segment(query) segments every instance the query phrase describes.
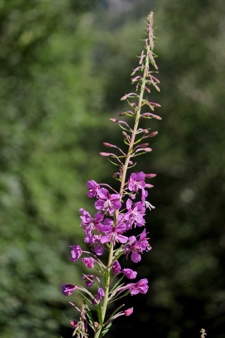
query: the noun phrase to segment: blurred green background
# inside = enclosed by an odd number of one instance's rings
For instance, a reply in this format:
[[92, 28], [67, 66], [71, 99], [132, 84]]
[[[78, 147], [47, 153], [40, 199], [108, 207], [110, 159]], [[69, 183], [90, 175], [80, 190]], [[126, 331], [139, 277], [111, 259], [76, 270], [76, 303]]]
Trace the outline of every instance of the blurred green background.
[[225, 337], [225, 172], [225, 113], [225, 0], [104, 0], [14, 0], [8, 1], [0, 0], [0, 250], [0, 338], [71, 337], [72, 331], [67, 324], [73, 317], [73, 312], [68, 303], [69, 299], [61, 296], [60, 287], [62, 283], [76, 283], [81, 275], [81, 267], [68, 262], [69, 244], [82, 243], [83, 239], [79, 226], [79, 207], [92, 208], [86, 196], [86, 181], [91, 179], [110, 182], [114, 168], [97, 154], [103, 150], [102, 141], [121, 142], [120, 130], [108, 122], [109, 117], [116, 116], [124, 109], [119, 98], [131, 89], [130, 74], [143, 47], [146, 17], [150, 11], [154, 11], [157, 61], [160, 70], [161, 94], [152, 93], [152, 100], [157, 100], [163, 107], [156, 112], [162, 116], [162, 121], [151, 122], [151, 129], [159, 131], [159, 135], [151, 141], [152, 153], [139, 159], [138, 169], [157, 173], [149, 199], [156, 208], [147, 218], [153, 249], [137, 267], [140, 278], [148, 276], [150, 287], [148, 294], [127, 298], [127, 306], [134, 306], [134, 314], [115, 323], [107, 337], [133, 337], [136, 328], [154, 338], [182, 338], [199, 337], [199, 331], [203, 326], [211, 338]]

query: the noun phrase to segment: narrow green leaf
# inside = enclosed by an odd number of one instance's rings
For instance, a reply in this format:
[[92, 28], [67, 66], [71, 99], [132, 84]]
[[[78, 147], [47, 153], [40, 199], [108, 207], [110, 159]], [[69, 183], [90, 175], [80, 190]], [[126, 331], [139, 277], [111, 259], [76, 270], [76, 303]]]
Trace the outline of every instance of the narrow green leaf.
[[95, 330], [94, 321], [91, 310], [90, 309], [86, 303], [85, 307], [86, 309], [86, 313], [89, 320], [89, 324], [90, 324], [93, 330]]
[[109, 330], [110, 326], [111, 328], [112, 323], [109, 323], [107, 326], [102, 329], [101, 333], [100, 338], [104, 336]]
[[102, 307], [99, 303], [97, 310], [97, 315], [99, 323], [99, 324], [101, 327], [103, 323], [102, 322]]

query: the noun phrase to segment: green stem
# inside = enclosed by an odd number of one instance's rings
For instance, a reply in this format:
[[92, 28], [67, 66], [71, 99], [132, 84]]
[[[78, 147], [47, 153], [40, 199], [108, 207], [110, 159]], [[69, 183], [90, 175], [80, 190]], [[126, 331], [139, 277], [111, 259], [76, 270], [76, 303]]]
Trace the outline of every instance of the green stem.
[[[104, 325], [104, 323], [107, 307], [109, 295], [110, 277], [110, 273], [113, 257], [114, 246], [112, 241], [111, 240], [109, 252], [107, 269], [105, 275], [105, 281], [104, 298], [102, 308], [102, 322]], [[103, 325], [98, 328], [98, 329], [95, 333], [94, 338], [99, 338], [100, 335], [102, 330]]]
[[121, 179], [120, 194], [122, 194], [126, 180], [126, 177], [130, 159], [132, 156], [133, 152], [133, 148], [135, 140], [136, 134], [138, 128], [140, 117], [142, 105], [143, 98], [145, 90], [146, 82], [146, 73], [148, 73], [149, 61], [148, 55], [146, 55], [144, 71], [143, 69], [143, 75], [141, 88], [138, 103], [134, 126], [131, 137], [131, 141], [130, 142], [129, 147], [125, 161], [123, 168], [122, 176]]
[[[148, 73], [149, 65], [149, 59], [148, 54], [149, 50], [147, 50], [145, 61], [145, 65], [144, 67], [141, 87], [138, 102], [133, 130], [131, 135], [131, 139], [125, 160], [123, 167], [121, 179], [120, 191], [119, 192], [121, 196], [124, 190], [129, 163], [130, 160], [133, 155], [133, 149], [138, 128], [141, 113], [141, 109], [143, 104], [143, 98], [145, 90], [146, 84], [146, 77]], [[101, 310], [102, 316], [101, 321], [102, 325], [99, 325], [99, 327], [95, 333], [94, 338], [99, 338], [101, 334], [104, 324], [107, 308], [109, 296], [110, 278], [110, 273], [113, 260], [114, 245], [112, 240], [110, 246], [109, 252], [107, 269], [105, 275], [105, 287], [104, 291], [105, 293], [102, 308], [102, 312]], [[114, 227], [117, 223], [118, 211], [116, 211], [114, 215]]]

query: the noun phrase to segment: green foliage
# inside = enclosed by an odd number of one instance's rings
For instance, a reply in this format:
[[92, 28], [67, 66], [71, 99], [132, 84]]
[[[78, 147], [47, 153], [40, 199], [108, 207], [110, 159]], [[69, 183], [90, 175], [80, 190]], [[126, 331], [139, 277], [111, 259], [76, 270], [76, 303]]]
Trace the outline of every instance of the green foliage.
[[[68, 255], [66, 251], [69, 245], [80, 240], [78, 211], [86, 197], [85, 186], [87, 177], [95, 173], [98, 154], [93, 152], [100, 141], [100, 136], [96, 110], [100, 103], [99, 86], [91, 71], [91, 53], [94, 36], [90, 34], [91, 14], [79, 16], [77, 11], [73, 13], [70, 1], [40, 1], [32, 3], [25, 1], [15, 2], [1, 3], [1, 20], [0, 83], [1, 100], [0, 133], [1, 144], [0, 153], [0, 218], [1, 238], [0, 255], [1, 269], [0, 292], [1, 303], [0, 334], [2, 338], [15, 337], [55, 337], [68, 311], [64, 311], [65, 299], [60, 293], [61, 284], [66, 279], [70, 282], [76, 280], [77, 271], [68, 270]], [[88, 137], [92, 138], [91, 145], [87, 141]], [[98, 157], [98, 166], [101, 161]]]
[[[223, 218], [224, 212], [224, 145], [224, 101], [223, 88], [224, 66], [223, 53], [224, 49], [223, 16], [224, 9], [220, 0], [202, 7], [200, 3], [181, 2], [164, 2], [156, 14], [159, 62], [162, 94], [161, 99], [164, 114], [159, 137], [153, 144], [151, 163], [141, 163], [140, 168], [157, 172], [159, 177], [155, 181], [156, 189], [151, 193], [157, 208], [149, 220], [153, 250], [138, 273], [149, 271], [150, 281], [152, 280], [152, 292], [146, 301], [146, 305], [142, 304], [142, 310], [137, 303], [137, 320], [156, 337], [188, 337], [197, 335], [203, 324], [214, 337], [223, 337], [224, 325], [223, 313], [224, 301], [224, 274], [223, 270], [224, 250]], [[120, 67], [124, 60], [118, 60], [125, 39], [123, 35], [120, 41], [118, 32], [114, 50], [118, 58], [110, 74], [125, 72], [125, 66]], [[116, 96], [114, 90], [110, 90], [110, 102], [117, 100], [117, 92], [127, 92], [127, 84], [119, 83], [114, 75], [114, 81], [110, 82], [108, 88], [116, 88]], [[130, 333], [134, 329], [131, 322]], [[126, 54], [129, 47], [125, 46]]]
[[[150, 284], [153, 290], [141, 310], [137, 301], [133, 316], [137, 310], [136, 320], [155, 337], [196, 337], [201, 327], [206, 327], [208, 334], [222, 338], [224, 334], [223, 308], [225, 303], [223, 278], [224, 242], [223, 224], [224, 220], [224, 192], [225, 164], [224, 149], [225, 145], [224, 132], [225, 119], [223, 110], [224, 104], [223, 84], [224, 72], [224, 7], [222, 1], [209, 2], [181, 1], [160, 1], [155, 11], [156, 33], [158, 40], [156, 45], [159, 56], [158, 64], [160, 69], [161, 91], [160, 98], [156, 97], [156, 102], [161, 102], [163, 120], [159, 127], [159, 138], [151, 140], [153, 151], [149, 160], [143, 159], [138, 168], [147, 171], [157, 172], [158, 177], [154, 180], [155, 186], [150, 195], [150, 200], [157, 208], [149, 217], [149, 228], [153, 249], [138, 272], [144, 275], [149, 271]], [[136, 41], [135, 28], [138, 35], [142, 20], [132, 23], [130, 32], [127, 26], [119, 26], [114, 35], [110, 32], [113, 43], [108, 43], [109, 39], [104, 39], [105, 45], [101, 47], [107, 55], [113, 54], [113, 59], [106, 64], [104, 74], [112, 73], [106, 87], [108, 102], [114, 110], [112, 103], [129, 90], [123, 79], [128, 77], [126, 63], [129, 68], [133, 61], [133, 43], [129, 47], [126, 43], [130, 40]], [[133, 327], [131, 322], [120, 335], [131, 334]], [[122, 111], [124, 107], [117, 105], [115, 113]], [[117, 81], [117, 75], [122, 73], [122, 81]], [[147, 7], [148, 2], [143, 1], [142, 5]], [[120, 331], [118, 326], [113, 333]]]

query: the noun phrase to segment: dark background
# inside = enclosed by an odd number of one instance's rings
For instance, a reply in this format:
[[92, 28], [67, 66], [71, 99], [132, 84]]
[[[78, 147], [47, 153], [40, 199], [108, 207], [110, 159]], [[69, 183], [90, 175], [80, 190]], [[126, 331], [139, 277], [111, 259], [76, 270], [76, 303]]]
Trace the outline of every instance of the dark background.
[[150, 141], [153, 152], [140, 158], [137, 169], [158, 173], [148, 200], [157, 208], [150, 212], [147, 219], [153, 250], [143, 256], [142, 264], [135, 265], [140, 277], [149, 277], [149, 293], [125, 299], [126, 307], [134, 306], [132, 317], [117, 319], [107, 337], [132, 337], [136, 329], [154, 338], [182, 338], [199, 337], [199, 331], [204, 326], [210, 338], [225, 338], [225, 274], [224, 270], [225, 248], [224, 216], [225, 212], [225, 140], [224, 136], [225, 116], [224, 112], [225, 100], [225, 6], [223, 0], [170, 0], [147, 1], [39, 0], [0, 1], [0, 172], [0, 264], [1, 268], [0, 287], [0, 338], [53, 337], [71, 337], [72, 331], [67, 324], [74, 315], [67, 298], [61, 295], [60, 288], [63, 283], [78, 283], [82, 273], [80, 265], [69, 263], [69, 244], [82, 243], [83, 239], [79, 226], [79, 207], [93, 210], [86, 196], [86, 181], [92, 179], [101, 182], [113, 182], [111, 178], [114, 168], [97, 154], [104, 149], [102, 141], [118, 143], [123, 141], [119, 130], [108, 122], [109, 117], [117, 116], [124, 108], [119, 98], [130, 90], [130, 72], [136, 67], [143, 44], [146, 17], [150, 11], [154, 11], [157, 63], [158, 63], [161, 93], [152, 93], [152, 98], [163, 106], [156, 112], [162, 116], [162, 121], [150, 121], [152, 130], [159, 130], [159, 135]]

